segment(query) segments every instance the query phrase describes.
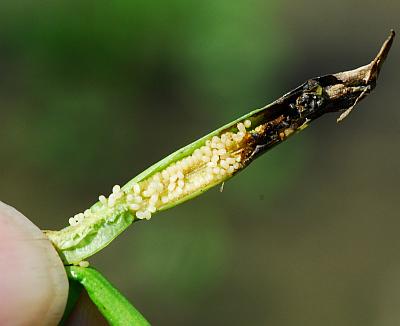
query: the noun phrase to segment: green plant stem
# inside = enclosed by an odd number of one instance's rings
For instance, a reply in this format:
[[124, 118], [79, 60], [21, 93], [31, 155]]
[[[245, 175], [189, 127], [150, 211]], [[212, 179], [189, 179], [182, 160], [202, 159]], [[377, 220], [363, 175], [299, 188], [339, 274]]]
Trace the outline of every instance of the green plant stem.
[[123, 325], [146, 326], [151, 325], [141, 314], [137, 309], [133, 307], [127, 299], [115, 288], [111, 285], [109, 281], [96, 270], [92, 268], [88, 268], [75, 266], [66, 266], [66, 271], [69, 279], [78, 282], [83, 285], [91, 299], [98, 308], [102, 314], [111, 325], [119, 326]]

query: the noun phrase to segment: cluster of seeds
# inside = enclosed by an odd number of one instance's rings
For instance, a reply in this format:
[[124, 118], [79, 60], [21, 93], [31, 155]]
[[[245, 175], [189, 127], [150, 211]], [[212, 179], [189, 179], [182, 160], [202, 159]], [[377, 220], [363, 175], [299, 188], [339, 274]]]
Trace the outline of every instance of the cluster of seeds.
[[[98, 197], [103, 209], [111, 211], [116, 205], [120, 205], [124, 209], [132, 211], [138, 219], [150, 219], [152, 214], [163, 207], [194, 193], [200, 190], [217, 184], [224, 180], [235, 172], [241, 167], [241, 154], [243, 150], [243, 141], [251, 125], [251, 121], [247, 120], [242, 123], [237, 124], [237, 132], [226, 132], [219, 136], [214, 136], [205, 142], [203, 146], [197, 149], [190, 155], [170, 165], [162, 171], [158, 172], [147, 179], [133, 185], [128, 189], [122, 189], [117, 185], [113, 187], [111, 195], [107, 198], [103, 195]], [[83, 213], [80, 213], [69, 219], [69, 223], [73, 226], [81, 223], [84, 219], [94, 215], [91, 210], [87, 210]]]

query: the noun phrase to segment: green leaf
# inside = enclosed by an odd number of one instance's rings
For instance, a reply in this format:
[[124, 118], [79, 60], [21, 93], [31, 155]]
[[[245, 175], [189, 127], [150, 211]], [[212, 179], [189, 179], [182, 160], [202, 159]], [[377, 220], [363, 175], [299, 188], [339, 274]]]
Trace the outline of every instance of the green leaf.
[[88, 268], [75, 266], [67, 266], [66, 271], [69, 279], [76, 281], [82, 284], [86, 290], [90, 298], [110, 324], [118, 326], [125, 325], [146, 326], [151, 325], [140, 313], [137, 309], [133, 307], [127, 299], [102, 276], [99, 272], [92, 268]]

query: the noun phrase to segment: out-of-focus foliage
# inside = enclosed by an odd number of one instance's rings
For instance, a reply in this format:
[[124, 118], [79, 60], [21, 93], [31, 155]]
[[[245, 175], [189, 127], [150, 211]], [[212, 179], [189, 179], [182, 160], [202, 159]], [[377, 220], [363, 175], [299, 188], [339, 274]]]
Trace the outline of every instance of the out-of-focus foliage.
[[[0, 34], [3, 46], [2, 60], [6, 69], [3, 78], [3, 97], [9, 110], [7, 123], [3, 131], [11, 141], [7, 140], [7, 146], [35, 169], [43, 169], [54, 172], [54, 177], [70, 184], [70, 177], [83, 179], [96, 178], [99, 172], [91, 168], [95, 164], [113, 170], [125, 168], [119, 176], [125, 180], [147, 165], [148, 159], [156, 160], [168, 152], [154, 152], [154, 146], [162, 145], [172, 149], [182, 145], [235, 116], [264, 103], [259, 100], [262, 90], [269, 89], [261, 82], [265, 76], [272, 76], [273, 66], [282, 50], [281, 41], [271, 48], [269, 40], [282, 36], [273, 31], [274, 3], [266, 4], [259, 2], [229, 4], [225, 1], [194, 3], [184, 1], [156, 2], [119, 0], [114, 2], [60, 1], [39, 4], [34, 2], [18, 3], [6, 1], [1, 4]], [[178, 131], [170, 134], [171, 140], [163, 136], [169, 129]], [[194, 123], [198, 126], [194, 133], [189, 133]], [[105, 173], [110, 180], [116, 180], [110, 173]], [[149, 141], [143, 142], [143, 134]]]
[[[99, 194], [109, 192], [114, 184], [122, 184], [165, 155], [240, 115], [268, 103], [312, 76], [339, 71], [366, 63], [373, 57], [389, 28], [398, 27], [399, 3], [387, 0], [380, 3], [339, 0], [325, 4], [309, 0], [303, 2], [253, 1], [136, 1], [120, 0], [95, 2], [86, 0], [22, 1], [2, 0], [0, 6], [0, 199], [17, 207], [42, 228], [60, 228], [66, 225], [68, 217], [90, 206]], [[154, 324], [167, 325], [367, 325], [393, 325], [400, 319], [395, 308], [386, 304], [400, 298], [390, 285], [398, 283], [398, 230], [400, 226], [397, 210], [399, 173], [397, 147], [399, 139], [400, 118], [394, 98], [399, 79], [399, 54], [397, 40], [374, 95], [361, 105], [344, 124], [338, 126], [329, 117], [266, 155], [225, 185], [223, 194], [214, 189], [193, 201], [155, 216], [151, 222], [136, 224], [91, 261], [115, 283]]]

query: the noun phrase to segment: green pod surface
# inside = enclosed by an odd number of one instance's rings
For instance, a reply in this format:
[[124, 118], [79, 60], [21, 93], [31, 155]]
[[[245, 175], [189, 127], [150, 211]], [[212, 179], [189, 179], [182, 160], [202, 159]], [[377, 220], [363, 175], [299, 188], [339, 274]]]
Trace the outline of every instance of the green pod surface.
[[314, 120], [326, 113], [333, 112], [344, 112], [340, 119], [346, 116], [360, 100], [364, 98], [375, 87], [378, 74], [394, 38], [394, 32], [392, 32], [375, 59], [369, 64], [353, 70], [320, 77], [312, 78], [269, 105], [251, 112], [216, 130], [166, 157], [131, 180], [124, 187], [115, 186], [112, 193], [108, 198], [100, 196], [99, 201], [89, 209], [69, 220], [71, 225], [59, 231], [44, 231], [59, 253], [65, 264], [76, 264], [95, 253], [107, 245], [133, 222], [140, 220], [148, 220], [154, 213], [170, 208], [195, 197], [214, 186], [227, 180], [246, 167], [256, 158], [292, 135], [303, 130]]
[[[254, 126], [260, 126], [266, 121], [271, 121], [275, 115], [273, 110], [268, 109], [276, 107], [275, 103], [259, 109], [255, 110], [232, 122], [216, 130], [171, 154], [147, 169], [134, 178], [120, 189], [125, 195], [111, 207], [104, 205], [99, 201], [90, 208], [90, 215], [84, 218], [82, 222], [67, 227], [59, 231], [44, 231], [57, 250], [61, 258], [66, 265], [75, 264], [91, 256], [106, 246], [133, 222], [140, 220], [135, 216], [135, 212], [131, 211], [127, 202], [127, 197], [132, 191], [134, 185], [142, 183], [176, 163], [192, 155], [197, 150], [203, 147], [215, 137], [227, 133], [238, 133], [237, 125], [248, 120]], [[222, 182], [226, 181], [246, 166], [252, 161], [251, 153], [258, 151], [256, 143], [249, 146], [243, 146], [241, 162], [236, 170], [219, 178], [213, 179], [194, 190], [167, 203], [159, 205], [156, 211], [161, 211], [175, 206], [199, 195]], [[287, 138], [289, 134], [283, 138], [276, 136], [279, 130], [275, 130], [273, 137], [265, 141], [264, 151]], [[296, 128], [298, 132], [307, 126], [305, 119], [301, 119], [302, 128]]]
[[121, 326], [125, 325], [130, 326], [149, 326], [150, 324], [130, 303], [127, 299], [104, 278], [99, 272], [92, 268], [87, 268], [75, 266], [67, 266], [66, 271], [69, 279], [76, 281], [82, 284], [93, 302], [111, 325], [117, 326]]

